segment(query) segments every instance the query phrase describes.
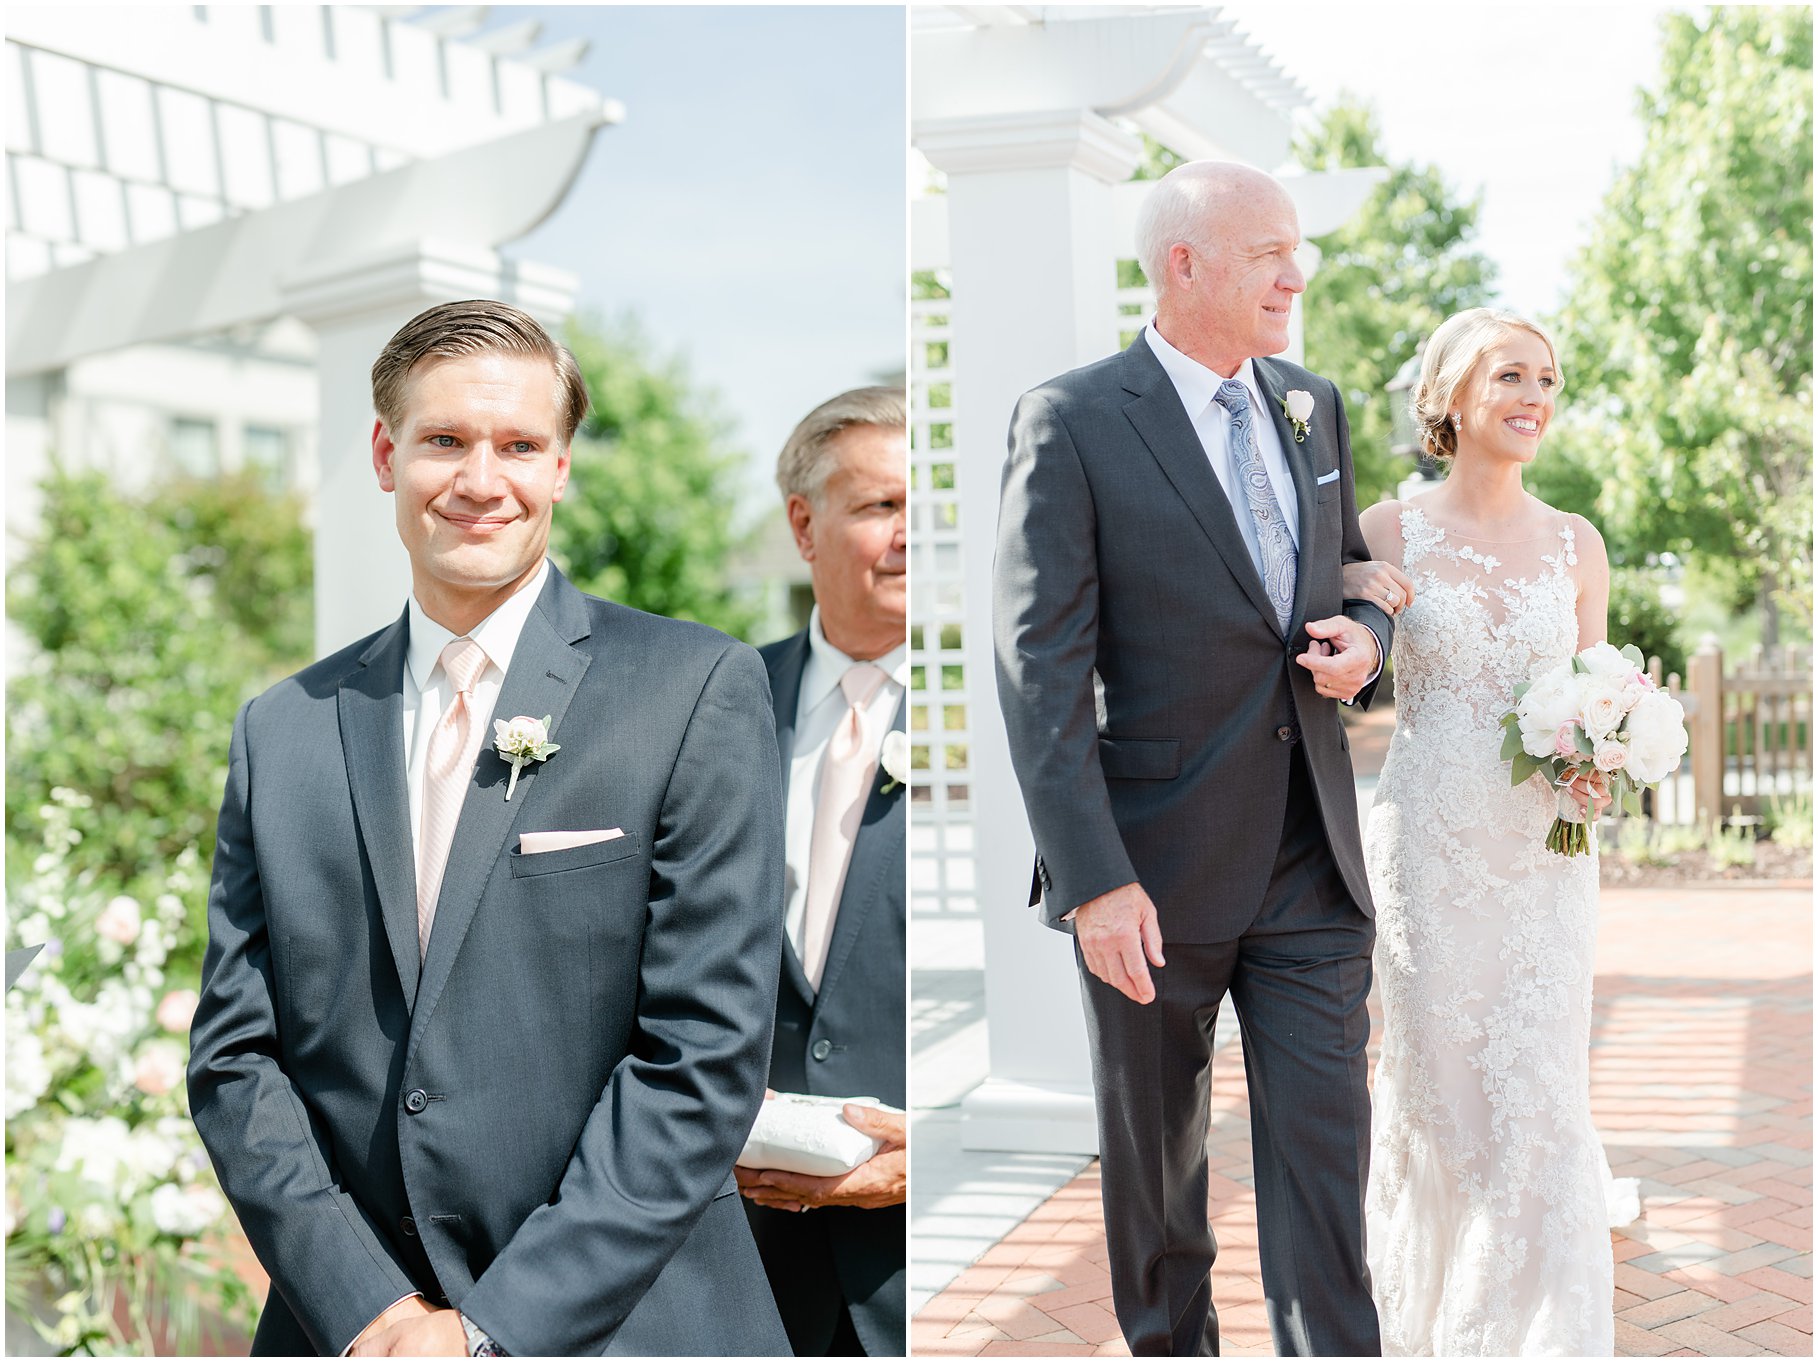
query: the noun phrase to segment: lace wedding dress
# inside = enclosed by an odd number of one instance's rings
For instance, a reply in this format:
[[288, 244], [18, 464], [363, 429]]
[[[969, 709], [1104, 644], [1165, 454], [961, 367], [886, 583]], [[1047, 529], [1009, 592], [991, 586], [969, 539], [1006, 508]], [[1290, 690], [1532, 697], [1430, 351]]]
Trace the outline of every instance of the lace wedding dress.
[[1574, 535], [1566, 517], [1546, 539], [1518, 544], [1472, 543], [1441, 530], [1412, 504], [1402, 510], [1403, 569], [1416, 583], [1416, 599], [1398, 619], [1394, 639], [1397, 724], [1370, 815], [1365, 854], [1378, 915], [1375, 966], [1386, 1024], [1373, 1098], [1373, 1145], [1366, 1214], [1368, 1252], [1386, 1355], [1611, 1355], [1613, 1348], [1611, 1225], [1634, 1219], [1634, 1184], [1613, 1185], [1589, 1109], [1589, 1042], [1598, 884], [1597, 854], [1566, 858], [1544, 848], [1556, 798], [1541, 776], [1511, 788], [1498, 720], [1511, 707], [1513, 687], [1578, 651]]

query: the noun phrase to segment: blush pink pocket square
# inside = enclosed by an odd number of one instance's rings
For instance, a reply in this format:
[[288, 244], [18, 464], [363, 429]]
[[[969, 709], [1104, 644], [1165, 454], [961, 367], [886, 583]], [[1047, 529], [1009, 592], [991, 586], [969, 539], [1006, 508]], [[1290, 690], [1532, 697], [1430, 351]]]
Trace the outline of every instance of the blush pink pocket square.
[[598, 830], [533, 832], [520, 834], [519, 853], [527, 855], [562, 850], [616, 839], [625, 836], [621, 828]]

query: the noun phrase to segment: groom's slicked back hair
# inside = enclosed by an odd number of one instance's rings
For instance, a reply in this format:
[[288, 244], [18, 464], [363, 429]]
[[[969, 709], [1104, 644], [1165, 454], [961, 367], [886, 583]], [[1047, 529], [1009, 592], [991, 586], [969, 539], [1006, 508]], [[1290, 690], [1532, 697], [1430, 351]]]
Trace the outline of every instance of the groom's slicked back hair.
[[812, 503], [817, 502], [831, 472], [833, 438], [850, 427], [871, 426], [902, 429], [906, 424], [906, 391], [899, 387], [875, 386], [849, 390], [823, 403], [802, 419], [786, 441], [777, 461], [776, 480], [785, 498], [799, 494]]
[[371, 368], [372, 398], [375, 412], [395, 432], [403, 413], [410, 376], [417, 365], [425, 361], [498, 352], [548, 360], [559, 383], [563, 445], [569, 445], [591, 403], [585, 383], [571, 352], [551, 338], [539, 322], [524, 311], [495, 300], [479, 299], [435, 305], [416, 316], [391, 337]]

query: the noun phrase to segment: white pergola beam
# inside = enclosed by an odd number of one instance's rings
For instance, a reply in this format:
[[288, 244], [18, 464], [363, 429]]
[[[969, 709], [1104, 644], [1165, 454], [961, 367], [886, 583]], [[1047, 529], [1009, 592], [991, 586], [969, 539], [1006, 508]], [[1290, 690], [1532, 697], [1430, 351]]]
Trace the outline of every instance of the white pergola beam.
[[[285, 295], [297, 280], [342, 268], [343, 262], [398, 254], [433, 239], [455, 252], [490, 249], [522, 236], [541, 222], [563, 200], [606, 116], [592, 110], [481, 146], [468, 148], [11, 285], [7, 309], [7, 377], [57, 369], [81, 357], [135, 344], [176, 340], [287, 314]], [[445, 211], [449, 202], [464, 205], [458, 214]]]
[[526, 51], [532, 47], [541, 35], [543, 27], [540, 21], [526, 20], [494, 31], [479, 34], [469, 39], [466, 45], [495, 56], [510, 56]]
[[415, 21], [415, 27], [445, 39], [464, 39], [478, 32], [484, 25], [490, 13], [491, 7], [482, 5], [456, 7], [426, 15]]

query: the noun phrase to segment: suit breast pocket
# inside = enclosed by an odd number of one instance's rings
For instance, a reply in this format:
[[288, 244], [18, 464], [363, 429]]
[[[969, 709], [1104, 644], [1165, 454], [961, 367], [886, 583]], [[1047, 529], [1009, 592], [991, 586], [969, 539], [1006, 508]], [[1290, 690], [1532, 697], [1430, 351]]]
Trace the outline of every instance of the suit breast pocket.
[[1339, 498], [1342, 478], [1338, 475], [1339, 470], [1335, 469], [1318, 475], [1321, 480], [1316, 483], [1315, 496], [1316, 505], [1322, 508], [1329, 503], [1336, 503]]
[[513, 850], [509, 859], [512, 878], [518, 879], [573, 872], [635, 859], [641, 851], [641, 840], [634, 834], [626, 834], [616, 838], [574, 847], [528, 854]]

